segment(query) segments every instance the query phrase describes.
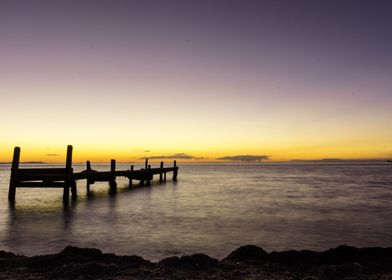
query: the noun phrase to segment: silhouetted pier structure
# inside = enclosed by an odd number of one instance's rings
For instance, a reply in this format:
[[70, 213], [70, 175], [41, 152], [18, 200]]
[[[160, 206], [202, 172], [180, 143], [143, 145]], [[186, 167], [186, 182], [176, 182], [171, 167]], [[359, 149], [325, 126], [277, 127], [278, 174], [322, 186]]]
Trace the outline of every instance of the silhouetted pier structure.
[[86, 161], [86, 170], [79, 172], [73, 172], [72, 163], [72, 156], [73, 148], [70, 144], [67, 148], [65, 168], [19, 168], [20, 158], [20, 153], [21, 149], [15, 146], [12, 164], [8, 197], [11, 202], [15, 202], [16, 188], [63, 188], [63, 200], [68, 202], [70, 191], [73, 199], [77, 198], [77, 180], [87, 180], [87, 191], [90, 192], [90, 186], [96, 182], [108, 182], [110, 187], [110, 192], [115, 192], [117, 189], [116, 177], [125, 177], [129, 179], [129, 186], [133, 186], [133, 180], [139, 181], [139, 185], [150, 185], [154, 175], [159, 175], [159, 183], [166, 182], [166, 173], [173, 172], [172, 180], [177, 181], [178, 167], [175, 160], [173, 167], [165, 167], [162, 161], [159, 168], [152, 168], [148, 163], [148, 159], [145, 160], [145, 167], [136, 171], [132, 164], [129, 170], [116, 170], [116, 161], [112, 158], [110, 166], [110, 171], [97, 171], [92, 169], [90, 161]]

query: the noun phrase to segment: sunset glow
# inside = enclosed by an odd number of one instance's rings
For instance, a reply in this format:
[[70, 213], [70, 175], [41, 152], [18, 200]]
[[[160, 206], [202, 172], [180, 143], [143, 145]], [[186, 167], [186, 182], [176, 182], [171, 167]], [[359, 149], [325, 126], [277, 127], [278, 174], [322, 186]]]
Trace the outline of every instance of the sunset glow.
[[[11, 161], [13, 146], [22, 146], [22, 161], [63, 162], [67, 143], [74, 145], [74, 161], [107, 161], [111, 158], [127, 162], [151, 156], [168, 156], [183, 153], [190, 156], [186, 161], [215, 161], [220, 157], [236, 155], [267, 155], [270, 161], [289, 161], [295, 159], [388, 159], [392, 157], [392, 94], [391, 69], [387, 67], [391, 62], [390, 17], [381, 5], [370, 7], [379, 14], [376, 22], [368, 22], [365, 15], [369, 8], [359, 5], [355, 16], [347, 18], [344, 4], [337, 10], [326, 4], [321, 8], [307, 5], [313, 12], [304, 14], [302, 5], [295, 5], [289, 10], [282, 10], [270, 1], [260, 5], [257, 1], [241, 6], [230, 1], [225, 4], [218, 1], [202, 2], [179, 1], [154, 6], [126, 1], [81, 1], [78, 9], [65, 3], [38, 5], [27, 3], [16, 8], [13, 1], [1, 1], [0, 9], [0, 162]], [[337, 25], [342, 27], [331, 31]]]

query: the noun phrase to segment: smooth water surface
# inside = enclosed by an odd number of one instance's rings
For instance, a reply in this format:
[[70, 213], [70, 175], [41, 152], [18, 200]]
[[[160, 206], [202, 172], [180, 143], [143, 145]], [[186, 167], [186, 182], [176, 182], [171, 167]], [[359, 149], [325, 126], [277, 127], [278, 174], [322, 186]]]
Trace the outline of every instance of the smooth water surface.
[[[78, 200], [63, 208], [61, 189], [17, 189], [15, 206], [11, 207], [7, 200], [10, 165], [0, 165], [0, 249], [28, 255], [32, 255], [57, 252], [69, 245], [100, 248], [105, 252], [120, 254], [136, 254], [152, 260], [157, 260], [170, 255], [202, 252], [221, 259], [238, 246], [249, 244], [256, 244], [268, 250], [301, 249], [305, 248], [320, 250], [343, 244], [359, 246], [392, 246], [392, 163], [355, 163], [317, 164], [294, 163], [290, 164], [180, 164], [178, 183], [170, 180], [165, 184], [154, 182], [153, 186], [128, 188], [128, 180], [118, 179], [118, 192], [114, 195], [108, 195], [108, 183], [93, 184], [91, 196], [86, 194], [85, 181], [78, 181]], [[108, 166], [95, 164], [94, 169], [109, 170]], [[129, 165], [118, 165], [117, 169], [127, 169]], [[75, 166], [75, 170], [82, 170], [85, 166]]]

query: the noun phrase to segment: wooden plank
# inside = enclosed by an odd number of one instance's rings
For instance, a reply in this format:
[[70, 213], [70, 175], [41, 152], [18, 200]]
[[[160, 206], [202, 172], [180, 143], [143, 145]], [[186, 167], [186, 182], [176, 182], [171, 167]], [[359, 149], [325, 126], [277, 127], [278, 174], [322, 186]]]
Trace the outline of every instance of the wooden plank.
[[30, 174], [32, 175], [27, 174], [25, 175], [18, 175], [18, 177], [17, 177], [19, 181], [35, 181], [40, 180], [57, 181], [65, 181], [65, 174]]
[[65, 168], [20, 168], [16, 171], [20, 174], [65, 174], [67, 169]]
[[74, 173], [73, 175], [73, 179], [76, 180], [78, 180], [87, 179], [89, 175], [88, 173]]
[[157, 174], [168, 172], [174, 171], [175, 168], [173, 167], [169, 167], [171, 168], [152, 168], [151, 171], [154, 175]]
[[17, 184], [18, 189], [19, 188], [64, 188], [64, 184], [65, 185], [67, 184], [63, 182], [21, 182]]

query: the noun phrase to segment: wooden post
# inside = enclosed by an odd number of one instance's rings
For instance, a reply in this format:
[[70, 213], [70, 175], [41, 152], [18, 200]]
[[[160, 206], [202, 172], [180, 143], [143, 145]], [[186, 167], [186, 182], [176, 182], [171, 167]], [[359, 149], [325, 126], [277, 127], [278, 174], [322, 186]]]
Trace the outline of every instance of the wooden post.
[[66, 162], [66, 167], [67, 169], [71, 169], [72, 167], [72, 163], [73, 149], [72, 145], [68, 145], [67, 147]]
[[71, 182], [71, 189], [72, 199], [76, 199], [77, 197], [77, 187], [76, 180], [72, 179]]
[[9, 192], [8, 197], [9, 201], [14, 202], [15, 200], [16, 191], [17, 179], [17, 171], [19, 167], [20, 157], [20, 147], [15, 147], [14, 150], [12, 165], [11, 170], [11, 175], [10, 179]]
[[110, 169], [111, 175], [111, 179], [114, 180], [115, 180], [115, 176], [116, 164], [116, 160], [112, 159], [111, 162]]
[[151, 169], [151, 165], [148, 165], [148, 169], [147, 167], [148, 172], [148, 176], [147, 185], [151, 185], [151, 179], [150, 179], [152, 176]]
[[89, 173], [91, 170], [91, 165], [90, 161], [86, 161], [86, 169]]
[[73, 186], [72, 179], [73, 172], [72, 165], [72, 159], [73, 147], [70, 145], [67, 146], [66, 163], [66, 174], [65, 183], [63, 191], [63, 198], [64, 202], [68, 202], [69, 200], [69, 190], [71, 186], [71, 183]]
[[[141, 176], [140, 183], [139, 181], [140, 186], [144, 186], [144, 182], [145, 183], [143, 179], [143, 176]], [[145, 162], [145, 169], [147, 169], [148, 160], [146, 157]]]
[[177, 181], [177, 176], [178, 168], [176, 164], [176, 160], [174, 160], [174, 165], [173, 176], [172, 180], [175, 181]]
[[160, 170], [161, 168], [159, 175], [159, 182], [162, 183], [163, 181], [163, 169], [162, 171], [163, 167], [163, 164], [164, 166], [163, 160], [160, 164]]
[[91, 168], [91, 163], [90, 161], [86, 161], [86, 172], [87, 170], [86, 174], [87, 172], [86, 184], [86, 188], [87, 192], [90, 192], [90, 184], [91, 182], [89, 176], [90, 176], [89, 173], [90, 173], [92, 169]]
[[111, 161], [111, 165], [110, 172], [111, 172], [109, 184], [110, 186], [110, 191], [111, 193], [116, 191], [116, 187], [117, 187], [115, 171], [116, 169], [116, 160], [112, 159]]
[[[132, 187], [132, 174], [130, 174], [129, 181], [129, 187]], [[130, 168], [131, 173], [133, 173], [134, 167], [134, 165], [131, 165]]]

